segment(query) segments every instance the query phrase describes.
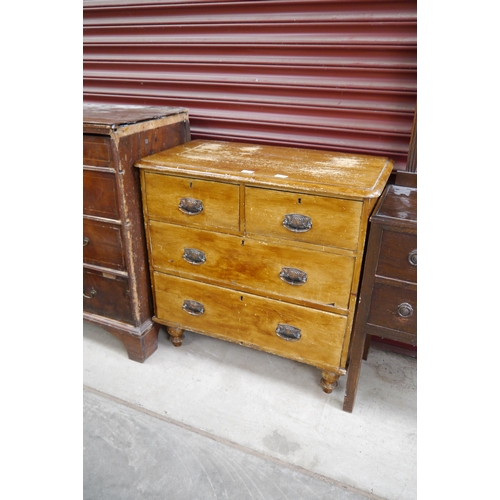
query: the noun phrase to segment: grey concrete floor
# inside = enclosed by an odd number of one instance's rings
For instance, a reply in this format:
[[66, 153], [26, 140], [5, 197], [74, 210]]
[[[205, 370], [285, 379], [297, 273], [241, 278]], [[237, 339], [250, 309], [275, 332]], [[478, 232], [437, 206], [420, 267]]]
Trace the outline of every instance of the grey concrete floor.
[[83, 322], [84, 376], [84, 498], [90, 500], [167, 499], [171, 500], [212, 499], [248, 500], [311, 499], [416, 499], [416, 359], [373, 348], [363, 364], [356, 403], [352, 414], [341, 411], [346, 377], [341, 377], [338, 388], [330, 395], [324, 394], [319, 385], [320, 371], [312, 367], [233, 344], [187, 332], [182, 348], [174, 348], [161, 330], [158, 350], [143, 364], [130, 361], [120, 341], [99, 327]]

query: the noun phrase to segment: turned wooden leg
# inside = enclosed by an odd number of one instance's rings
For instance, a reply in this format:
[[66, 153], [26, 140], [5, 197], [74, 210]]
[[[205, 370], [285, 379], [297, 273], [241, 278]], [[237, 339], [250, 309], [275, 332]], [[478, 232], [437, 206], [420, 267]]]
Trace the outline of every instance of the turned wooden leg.
[[184, 333], [184, 329], [181, 328], [167, 327], [170, 342], [176, 347], [180, 347], [185, 337], [183, 331]]
[[329, 394], [330, 393], [337, 387], [340, 374], [335, 373], [326, 371], [322, 371], [322, 377], [321, 382], [320, 382], [324, 392]]

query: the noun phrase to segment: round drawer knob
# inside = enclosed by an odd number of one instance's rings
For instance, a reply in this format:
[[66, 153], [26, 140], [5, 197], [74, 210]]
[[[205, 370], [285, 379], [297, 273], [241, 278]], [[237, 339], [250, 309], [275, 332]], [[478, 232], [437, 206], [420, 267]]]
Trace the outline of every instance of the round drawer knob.
[[398, 307], [397, 311], [398, 311], [399, 316], [404, 317], [404, 318], [412, 316], [414, 311], [413, 310], [412, 306], [408, 303], [401, 303]]
[[83, 297], [88, 299], [92, 299], [97, 293], [97, 291], [93, 288], [92, 288], [89, 295], [86, 294], [84, 290], [83, 295]]
[[411, 251], [408, 256], [408, 260], [411, 265], [417, 266], [417, 249], [415, 249]]

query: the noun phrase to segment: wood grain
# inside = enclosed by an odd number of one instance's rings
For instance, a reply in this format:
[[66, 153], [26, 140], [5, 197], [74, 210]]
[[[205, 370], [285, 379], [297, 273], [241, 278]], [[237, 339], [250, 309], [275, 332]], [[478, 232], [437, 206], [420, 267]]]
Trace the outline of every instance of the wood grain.
[[[237, 286], [269, 296], [303, 300], [318, 304], [334, 306], [347, 312], [354, 264], [354, 257], [299, 248], [292, 244], [288, 245], [279, 240], [259, 240], [169, 224], [152, 220], [149, 224], [151, 239], [151, 261], [154, 269], [170, 274], [181, 276], [191, 276], [230, 287]], [[299, 269], [307, 273], [307, 282], [299, 286], [289, 284], [280, 278], [280, 273], [284, 267]], [[185, 248], [198, 249], [206, 255], [206, 261], [200, 265], [190, 263], [183, 258]]]
[[[177, 223], [201, 227], [224, 228], [239, 231], [239, 189], [238, 185], [195, 179], [190, 179], [181, 177], [162, 175], [147, 172], [144, 179], [145, 189], [147, 194], [146, 203], [146, 211], [150, 217]], [[203, 211], [197, 215], [187, 215], [179, 210], [179, 203], [182, 198], [193, 198], [199, 200], [203, 203]]]
[[201, 171], [205, 177], [221, 180], [238, 180], [244, 177], [255, 184], [281, 189], [290, 189], [320, 193], [333, 193], [347, 197], [361, 199], [380, 196], [393, 167], [393, 162], [386, 157], [329, 152], [312, 149], [257, 145], [234, 142], [195, 140], [186, 145], [142, 159], [137, 163], [137, 167], [163, 171], [168, 169], [180, 175], [192, 176]]
[[[247, 187], [245, 192], [246, 200], [246, 230], [248, 234], [263, 234], [296, 241], [302, 241], [322, 245], [333, 246], [353, 250], [357, 250], [362, 207], [362, 203], [356, 201], [303, 194], [292, 193], [259, 188]], [[300, 214], [312, 218], [312, 228], [306, 232], [300, 233], [293, 232], [284, 227], [283, 223], [285, 214]]]
[[[338, 368], [347, 319], [343, 316], [294, 305], [228, 289], [154, 272], [154, 283], [156, 294], [156, 304], [157, 320], [165, 324], [239, 343], [326, 369]], [[295, 342], [287, 341], [276, 335], [276, 329], [279, 323], [295, 326], [301, 330], [301, 339]], [[203, 304], [206, 312], [199, 316], [193, 316], [183, 310], [184, 300], [194, 300]]]
[[[189, 330], [238, 343], [316, 366], [323, 371], [322, 388], [329, 392], [333, 389], [339, 376], [345, 373], [369, 217], [394, 165], [386, 158], [342, 154], [311, 150], [198, 140], [142, 159], [135, 164], [141, 171], [144, 212], [156, 312], [154, 320], [169, 327], [171, 341], [179, 347], [182, 343], [182, 331]], [[185, 215], [179, 209], [179, 200], [185, 196], [203, 202], [203, 210], [196, 215]]]

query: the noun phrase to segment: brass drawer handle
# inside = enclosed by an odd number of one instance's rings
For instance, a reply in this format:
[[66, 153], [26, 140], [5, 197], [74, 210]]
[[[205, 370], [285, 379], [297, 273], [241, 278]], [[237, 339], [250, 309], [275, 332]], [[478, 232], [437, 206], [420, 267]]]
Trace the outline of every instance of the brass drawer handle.
[[280, 273], [280, 278], [285, 282], [291, 285], [296, 286], [304, 285], [307, 281], [307, 273], [301, 270], [295, 268], [287, 267], [283, 267]]
[[417, 266], [417, 249], [414, 249], [409, 253], [408, 258], [409, 263], [414, 266]]
[[201, 265], [206, 262], [206, 255], [203, 251], [195, 249], [189, 248], [185, 248], [182, 258], [187, 262], [194, 265]]
[[203, 201], [193, 198], [181, 198], [180, 202], [178, 207], [180, 211], [188, 215], [197, 215], [203, 211]]
[[401, 303], [398, 307], [398, 315], [404, 318], [409, 317], [413, 315], [414, 311], [412, 307], [409, 303]]
[[90, 294], [91, 295], [86, 295], [84, 291], [83, 293], [83, 297], [88, 299], [92, 299], [97, 293], [97, 291], [93, 288], [92, 287]]
[[182, 308], [184, 311], [191, 315], [198, 316], [204, 314], [205, 311], [204, 306], [202, 303], [192, 300], [184, 300], [184, 302]]
[[83, 244], [84, 248], [89, 242], [89, 238], [88, 237], [84, 237], [83, 240]]
[[278, 324], [278, 326], [276, 329], [276, 334], [281, 338], [288, 341], [296, 341], [300, 340], [301, 336], [301, 330], [293, 326], [285, 324]]
[[310, 217], [300, 214], [286, 214], [282, 223], [285, 228], [291, 231], [296, 233], [300, 233], [309, 231], [312, 227], [312, 220]]

